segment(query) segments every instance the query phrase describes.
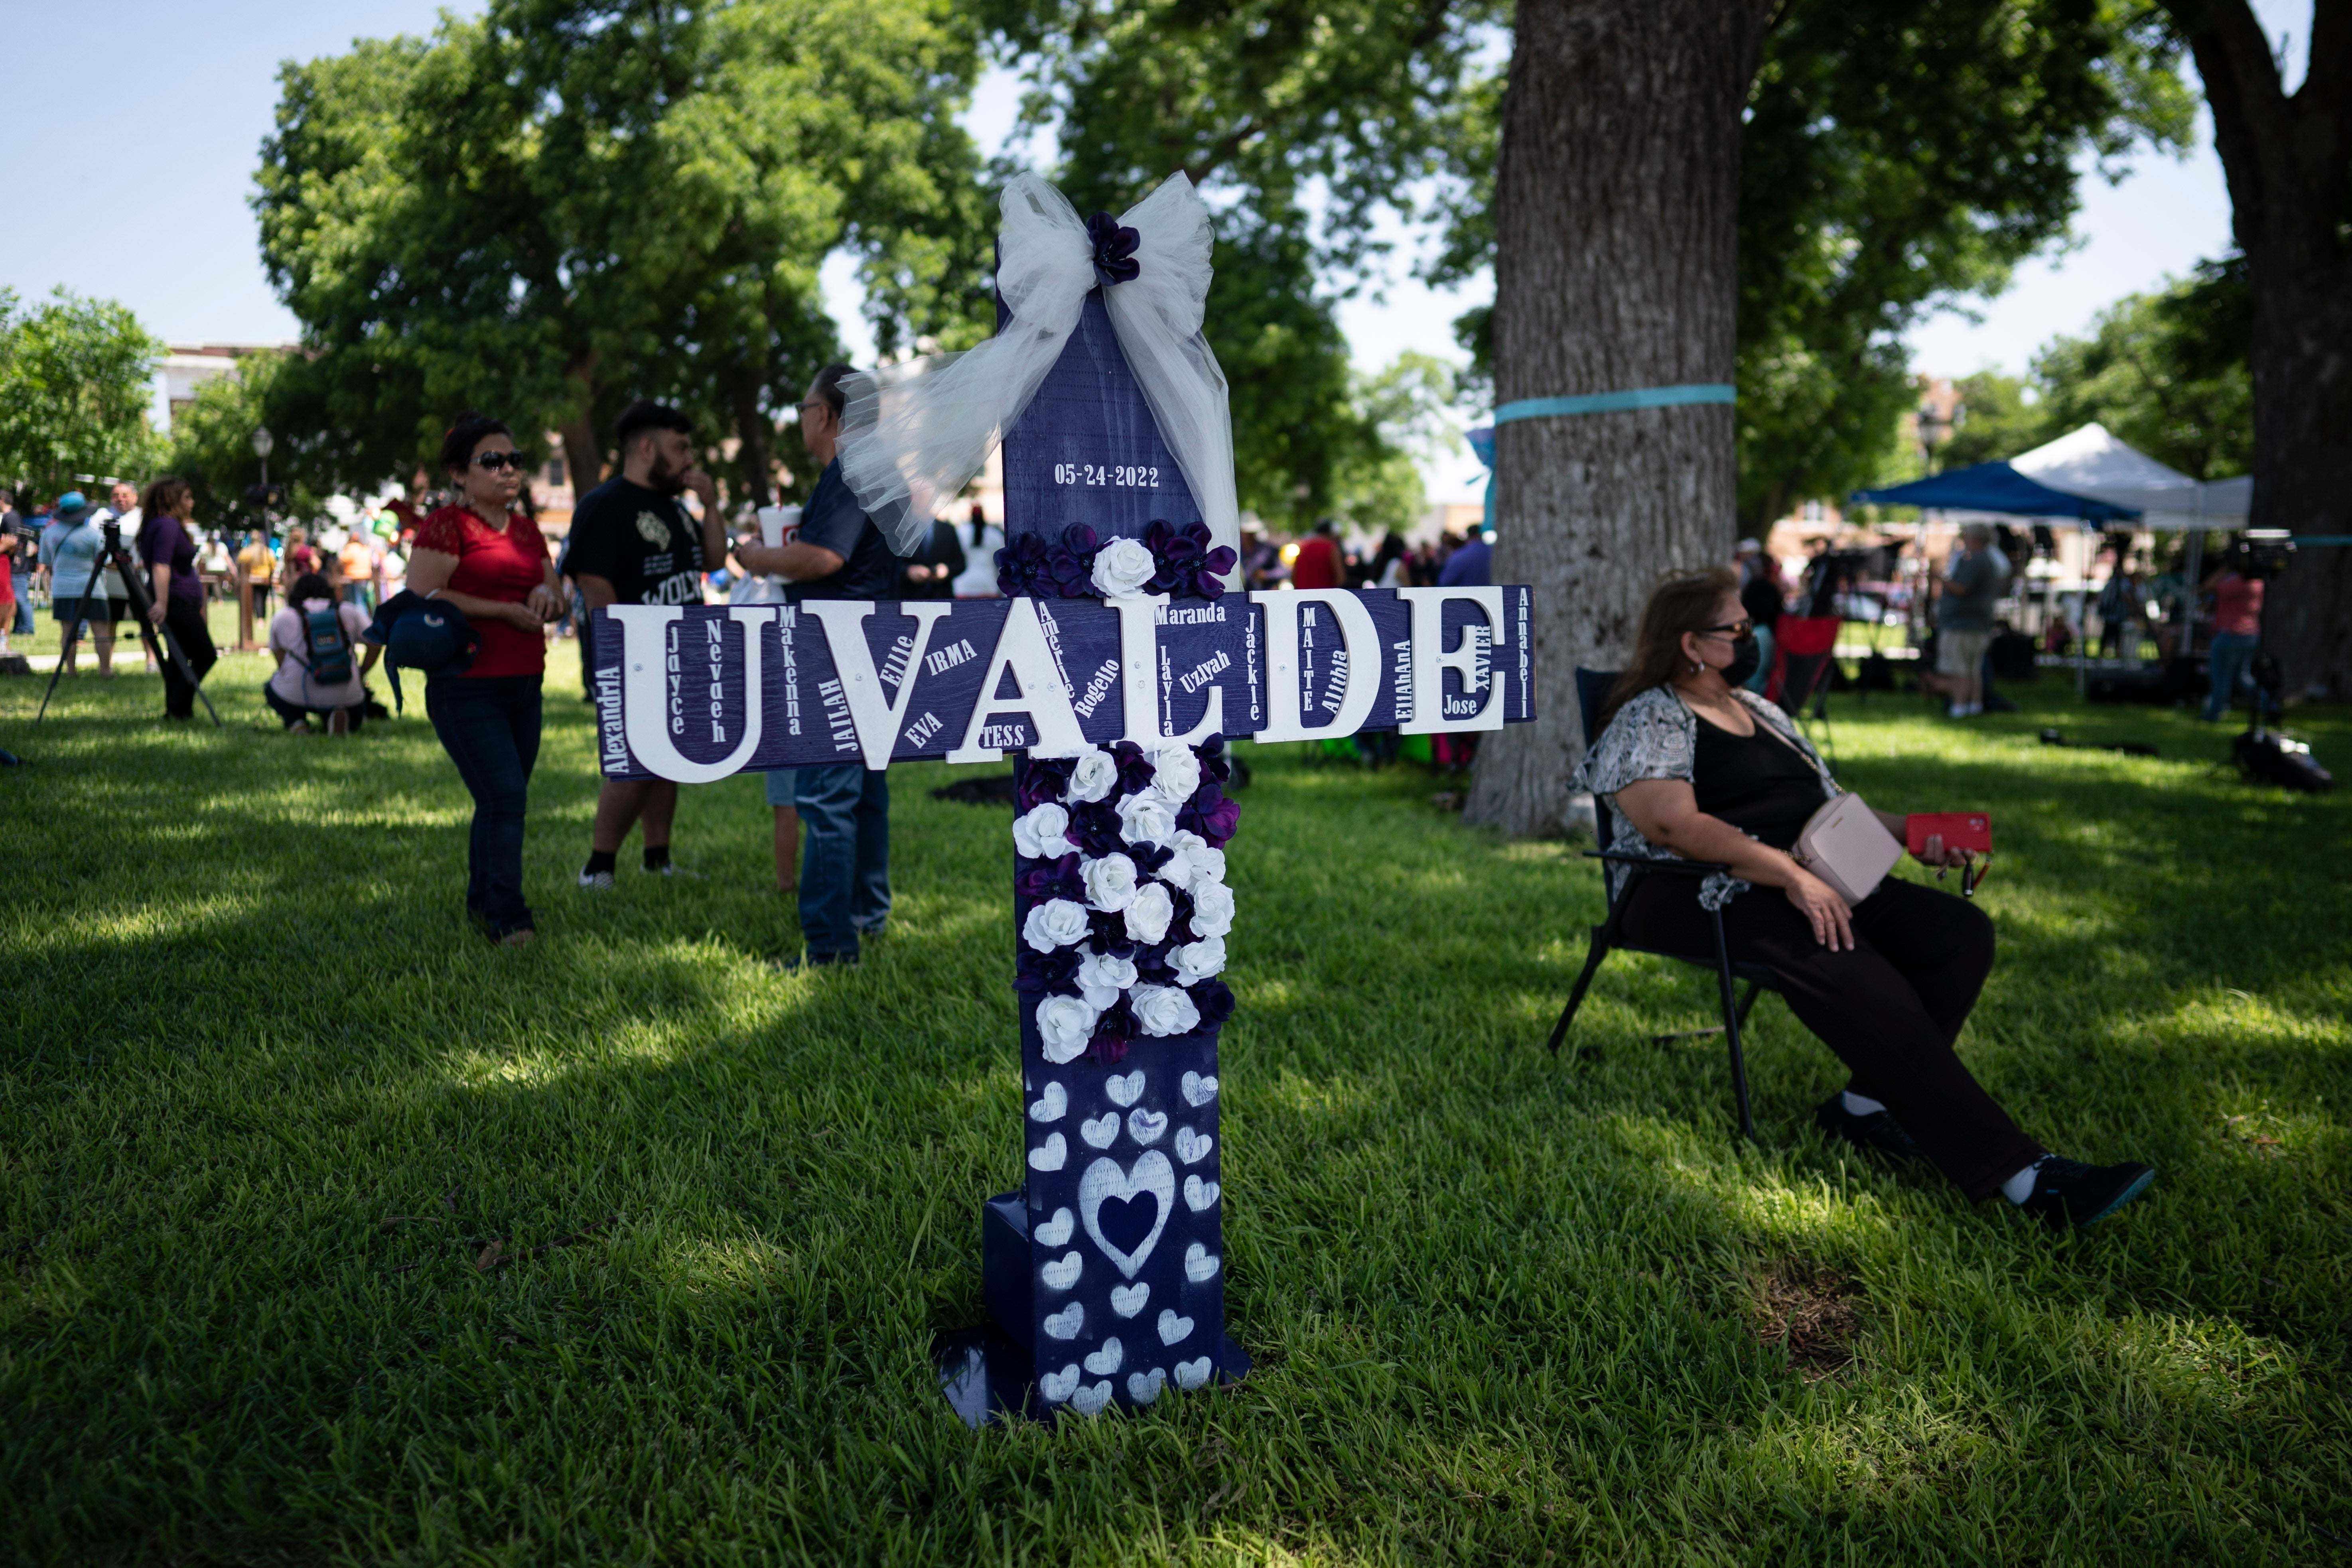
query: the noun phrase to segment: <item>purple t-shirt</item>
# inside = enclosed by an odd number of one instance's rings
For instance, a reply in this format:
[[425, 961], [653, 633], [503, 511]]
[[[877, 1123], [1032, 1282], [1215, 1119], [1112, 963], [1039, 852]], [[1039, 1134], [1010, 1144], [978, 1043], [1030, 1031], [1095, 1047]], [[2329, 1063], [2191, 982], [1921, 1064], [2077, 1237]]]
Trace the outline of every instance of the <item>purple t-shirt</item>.
[[176, 518], [165, 515], [143, 520], [137, 541], [141, 559], [151, 567], [160, 565], [172, 571], [169, 591], [173, 599], [198, 605], [203, 604], [203, 587], [195, 570], [195, 549], [192, 539]]

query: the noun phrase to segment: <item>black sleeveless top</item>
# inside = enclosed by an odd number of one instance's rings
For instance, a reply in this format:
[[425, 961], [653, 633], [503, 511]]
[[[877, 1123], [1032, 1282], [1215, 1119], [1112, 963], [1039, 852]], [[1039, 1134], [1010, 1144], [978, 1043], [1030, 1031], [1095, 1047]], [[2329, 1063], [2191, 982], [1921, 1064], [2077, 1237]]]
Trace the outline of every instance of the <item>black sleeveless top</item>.
[[1770, 848], [1790, 850], [1805, 823], [1827, 799], [1819, 773], [1793, 745], [1769, 732], [1760, 717], [1751, 737], [1736, 736], [1704, 718], [1697, 718], [1693, 785], [1697, 809], [1739, 828]]

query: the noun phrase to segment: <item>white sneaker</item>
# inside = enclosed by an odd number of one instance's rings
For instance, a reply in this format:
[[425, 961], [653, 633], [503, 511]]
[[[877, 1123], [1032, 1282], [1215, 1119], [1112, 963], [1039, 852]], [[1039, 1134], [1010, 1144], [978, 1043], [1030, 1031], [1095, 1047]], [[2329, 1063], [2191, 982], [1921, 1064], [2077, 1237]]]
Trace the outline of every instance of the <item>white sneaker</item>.
[[612, 891], [616, 885], [615, 876], [612, 871], [589, 872], [584, 870], [578, 876], [578, 884], [583, 890], [596, 891]]
[[1968, 711], [1965, 705], [1955, 702], [1948, 705], [1948, 717], [1957, 719], [1967, 716]]

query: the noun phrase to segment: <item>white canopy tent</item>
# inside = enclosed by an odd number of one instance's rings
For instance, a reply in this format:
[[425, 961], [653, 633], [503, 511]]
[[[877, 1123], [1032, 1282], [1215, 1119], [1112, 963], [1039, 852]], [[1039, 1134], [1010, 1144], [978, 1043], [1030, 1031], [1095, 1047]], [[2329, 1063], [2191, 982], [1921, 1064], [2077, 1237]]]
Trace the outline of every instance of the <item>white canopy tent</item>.
[[2202, 483], [2160, 463], [2123, 442], [2095, 422], [2009, 460], [2011, 468], [2051, 488], [2140, 511], [2140, 527], [2168, 531], [2243, 528], [2251, 507], [2251, 476]]

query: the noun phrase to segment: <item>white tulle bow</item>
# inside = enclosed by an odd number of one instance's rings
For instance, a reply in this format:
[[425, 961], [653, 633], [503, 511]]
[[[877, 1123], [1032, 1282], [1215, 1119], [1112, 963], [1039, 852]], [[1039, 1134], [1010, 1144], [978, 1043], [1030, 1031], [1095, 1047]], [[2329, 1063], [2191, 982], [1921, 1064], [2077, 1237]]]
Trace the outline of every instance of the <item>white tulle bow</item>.
[[[848, 380], [840, 457], [845, 482], [901, 556], [915, 555], [927, 546], [934, 511], [968, 485], [1027, 406], [1062, 351], [1097, 281], [1087, 225], [1058, 190], [1033, 174], [1011, 181], [1003, 193], [997, 287], [1011, 317], [1002, 332], [965, 353], [928, 356]], [[1181, 171], [1117, 221], [1138, 233], [1139, 277], [1104, 287], [1106, 309], [1126, 358], [1211, 533], [1212, 546], [1239, 547], [1227, 383], [1201, 331], [1214, 235], [1210, 214]]]

